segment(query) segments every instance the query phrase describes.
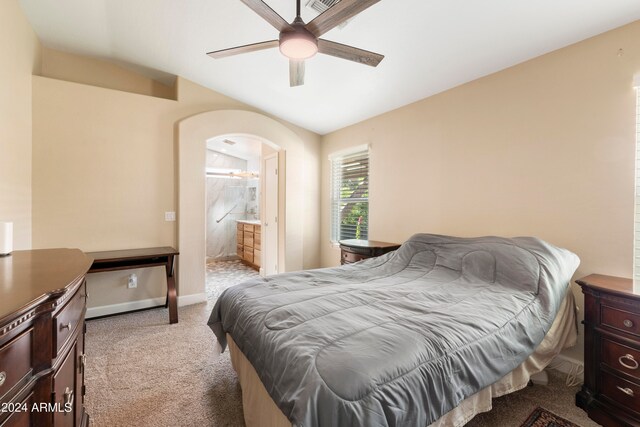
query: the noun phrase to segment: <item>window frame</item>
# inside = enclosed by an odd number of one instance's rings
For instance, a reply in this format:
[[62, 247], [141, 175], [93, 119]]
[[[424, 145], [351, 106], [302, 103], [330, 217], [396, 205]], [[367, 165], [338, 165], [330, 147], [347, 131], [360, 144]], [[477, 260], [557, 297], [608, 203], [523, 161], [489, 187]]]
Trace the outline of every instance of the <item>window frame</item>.
[[340, 227], [336, 225], [336, 203], [339, 205], [341, 198], [336, 199], [336, 189], [334, 179], [334, 167], [336, 161], [341, 161], [346, 158], [361, 154], [366, 155], [368, 162], [367, 173], [368, 181], [368, 185], [366, 201], [367, 205], [367, 237], [371, 227], [370, 203], [371, 197], [371, 190], [370, 186], [371, 174], [371, 148], [369, 144], [364, 144], [331, 153], [328, 157], [329, 161], [329, 193], [329, 240], [333, 246], [338, 246], [340, 240], [346, 239], [340, 235]]

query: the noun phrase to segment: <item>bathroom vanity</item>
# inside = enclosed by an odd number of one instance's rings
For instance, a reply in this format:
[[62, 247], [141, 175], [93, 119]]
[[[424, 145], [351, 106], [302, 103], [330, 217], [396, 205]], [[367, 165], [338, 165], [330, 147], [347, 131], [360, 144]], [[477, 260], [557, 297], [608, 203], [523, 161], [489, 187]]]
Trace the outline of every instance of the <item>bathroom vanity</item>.
[[261, 224], [259, 220], [237, 220], [237, 254], [245, 264], [259, 271], [261, 264]]

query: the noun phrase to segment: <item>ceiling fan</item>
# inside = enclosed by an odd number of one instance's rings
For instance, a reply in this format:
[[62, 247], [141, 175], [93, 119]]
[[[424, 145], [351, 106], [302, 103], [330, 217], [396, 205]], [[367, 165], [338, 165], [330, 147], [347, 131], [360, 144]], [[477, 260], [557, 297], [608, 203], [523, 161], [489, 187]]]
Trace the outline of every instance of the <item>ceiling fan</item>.
[[321, 53], [356, 62], [375, 67], [383, 60], [384, 56], [376, 53], [319, 38], [323, 34], [368, 8], [381, 0], [341, 0], [311, 21], [305, 24], [300, 15], [300, 0], [296, 0], [296, 17], [290, 25], [277, 13], [262, 0], [240, 0], [279, 31], [279, 39], [214, 51], [206, 54], [216, 59], [239, 54], [278, 47], [281, 53], [289, 59], [290, 81], [290, 87], [302, 85], [304, 81], [305, 65], [304, 61], [312, 57], [317, 53]]

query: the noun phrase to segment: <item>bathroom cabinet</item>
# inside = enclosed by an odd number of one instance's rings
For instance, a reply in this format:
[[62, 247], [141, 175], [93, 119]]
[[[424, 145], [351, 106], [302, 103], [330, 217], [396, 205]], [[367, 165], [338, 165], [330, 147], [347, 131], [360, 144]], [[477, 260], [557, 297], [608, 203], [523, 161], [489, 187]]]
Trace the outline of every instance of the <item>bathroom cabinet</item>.
[[261, 264], [261, 225], [259, 221], [249, 221], [237, 220], [237, 256], [247, 265], [259, 271]]

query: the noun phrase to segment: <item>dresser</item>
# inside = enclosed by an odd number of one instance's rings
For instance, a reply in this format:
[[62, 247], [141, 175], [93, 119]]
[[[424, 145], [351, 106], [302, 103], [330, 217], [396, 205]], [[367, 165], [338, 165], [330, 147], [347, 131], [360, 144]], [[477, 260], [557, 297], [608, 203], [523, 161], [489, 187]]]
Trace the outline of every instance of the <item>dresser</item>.
[[84, 345], [86, 298], [85, 276], [91, 264], [91, 259], [78, 249], [45, 249], [47, 250], [14, 251], [10, 256], [0, 257], [0, 426], [5, 427], [35, 426], [40, 427], [80, 427], [88, 425], [88, 416], [84, 410], [84, 366], [85, 362]]
[[383, 242], [371, 240], [348, 239], [339, 241], [339, 243], [341, 250], [341, 263], [342, 265], [356, 262], [365, 259], [379, 256], [397, 249], [401, 246], [396, 243]]
[[259, 271], [261, 264], [261, 224], [257, 221], [239, 221], [237, 223], [237, 256], [247, 265]]
[[576, 404], [587, 412], [590, 418], [606, 427], [613, 426], [640, 426], [640, 293], [634, 293], [632, 280], [623, 278], [593, 274], [578, 280], [585, 298], [585, 340], [584, 357], [585, 367], [583, 388], [576, 394]]

